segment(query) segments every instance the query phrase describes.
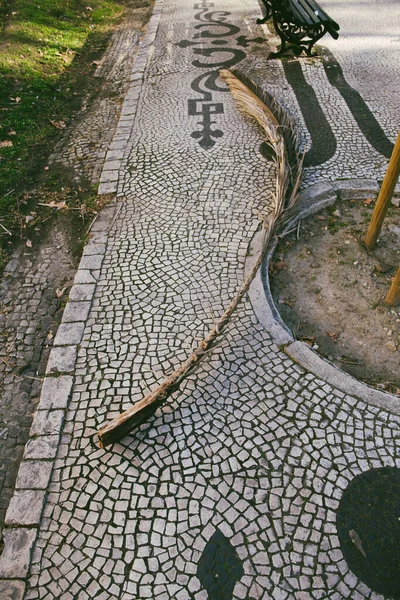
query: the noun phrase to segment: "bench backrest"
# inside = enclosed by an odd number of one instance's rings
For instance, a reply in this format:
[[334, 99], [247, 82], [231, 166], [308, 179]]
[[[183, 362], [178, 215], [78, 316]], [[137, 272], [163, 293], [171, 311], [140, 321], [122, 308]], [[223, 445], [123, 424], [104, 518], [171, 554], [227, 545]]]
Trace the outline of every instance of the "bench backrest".
[[280, 3], [283, 9], [290, 13], [293, 17], [294, 22], [299, 25], [306, 25], [308, 26], [317, 25], [321, 23], [330, 27], [337, 31], [340, 29], [339, 25], [325, 12], [315, 0], [279, 0]]

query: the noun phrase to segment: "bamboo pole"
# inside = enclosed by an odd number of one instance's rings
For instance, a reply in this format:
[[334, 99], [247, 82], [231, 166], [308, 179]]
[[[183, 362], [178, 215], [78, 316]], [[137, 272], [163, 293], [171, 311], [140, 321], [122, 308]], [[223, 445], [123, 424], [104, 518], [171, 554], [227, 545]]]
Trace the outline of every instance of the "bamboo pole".
[[374, 210], [364, 242], [366, 246], [372, 250], [374, 249], [388, 208], [394, 191], [395, 186], [400, 174], [400, 133], [399, 133], [394, 147], [388, 167]]
[[393, 280], [385, 300], [386, 303], [391, 306], [397, 306], [400, 302], [400, 266], [399, 266], [396, 274]]

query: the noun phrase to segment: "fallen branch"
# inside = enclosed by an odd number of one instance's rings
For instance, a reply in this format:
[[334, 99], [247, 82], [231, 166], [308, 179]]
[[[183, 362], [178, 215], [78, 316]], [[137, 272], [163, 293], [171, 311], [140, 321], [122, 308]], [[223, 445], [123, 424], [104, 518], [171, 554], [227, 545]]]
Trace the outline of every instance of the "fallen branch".
[[[222, 334], [235, 310], [247, 292], [259, 268], [273, 236], [285, 220], [284, 213], [294, 206], [300, 181], [302, 162], [299, 158], [297, 139], [293, 133], [292, 123], [273, 98], [259, 92], [263, 100], [258, 96], [254, 84], [246, 80], [246, 85], [230, 71], [223, 70], [220, 75], [228, 85], [233, 96], [242, 110], [257, 120], [267, 135], [268, 142], [274, 151], [277, 171], [274, 209], [267, 215], [260, 215], [264, 229], [264, 236], [261, 251], [252, 269], [226, 310], [206, 336], [192, 352], [186, 361], [182, 364], [154, 390], [133, 406], [105, 425], [98, 430], [99, 443], [102, 448], [119, 440], [127, 433], [140, 425], [178, 388], [183, 379], [187, 377], [208, 353], [216, 341]], [[271, 108], [266, 107], [265, 100], [270, 104]], [[244, 77], [237, 73], [243, 80]]]
[[[260, 266], [268, 244], [265, 242], [257, 260], [250, 273], [241, 286], [237, 294], [223, 314], [208, 334], [199, 344], [186, 361], [179, 366], [159, 387], [137, 403], [101, 428], [98, 433], [101, 448], [119, 440], [128, 432], [137, 427], [151, 415], [158, 407], [162, 403], [175, 391], [183, 379], [189, 375], [210, 350], [213, 344], [222, 333], [238, 305], [248, 290]], [[264, 239], [269, 240], [271, 236], [267, 235]]]

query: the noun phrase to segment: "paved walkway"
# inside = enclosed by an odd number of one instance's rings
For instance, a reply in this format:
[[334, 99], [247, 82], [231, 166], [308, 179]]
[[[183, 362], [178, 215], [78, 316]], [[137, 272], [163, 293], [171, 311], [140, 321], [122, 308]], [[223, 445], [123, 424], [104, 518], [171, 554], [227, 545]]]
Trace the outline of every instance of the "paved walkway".
[[[370, 469], [378, 490], [396, 487], [400, 418], [320, 379], [288, 357], [257, 319], [249, 299], [240, 306], [222, 342], [168, 403], [137, 432], [105, 451], [98, 448], [93, 437], [99, 425], [139, 399], [181, 362], [226, 306], [243, 278], [248, 247], [259, 225], [255, 213], [266, 205], [273, 189], [273, 167], [259, 152], [262, 137], [251, 122], [241, 117], [216, 75], [218, 69], [236, 64], [261, 81], [297, 116], [308, 151], [304, 186], [343, 178], [376, 180], [383, 175], [398, 126], [400, 68], [393, 49], [399, 49], [399, 6], [388, 0], [377, 16], [372, 2], [348, 2], [345, 7], [326, 0], [325, 7], [343, 27], [343, 37], [331, 45], [323, 61], [264, 61], [272, 37], [254, 22], [260, 11], [254, 0], [199, 1], [157, 0], [148, 32], [137, 57], [122, 114], [102, 175], [100, 192], [117, 192], [117, 197], [94, 224], [47, 367], [48, 374], [6, 520], [5, 549], [0, 560], [0, 594], [13, 599], [181, 600], [382, 598], [387, 585], [368, 576], [374, 541], [368, 546], [367, 525], [353, 525], [352, 496], [338, 514], [339, 502], [351, 481]], [[302, 104], [301, 89], [312, 84], [313, 112]], [[399, 527], [394, 499], [393, 521], [387, 529]], [[378, 28], [384, 12], [390, 25]]]

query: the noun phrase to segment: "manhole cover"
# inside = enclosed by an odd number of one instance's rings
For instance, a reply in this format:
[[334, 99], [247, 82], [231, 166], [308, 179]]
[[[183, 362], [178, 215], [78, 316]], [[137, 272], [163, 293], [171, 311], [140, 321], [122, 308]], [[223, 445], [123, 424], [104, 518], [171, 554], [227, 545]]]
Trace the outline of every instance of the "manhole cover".
[[352, 572], [372, 589], [377, 592], [395, 599], [400, 599], [400, 469], [392, 467], [369, 470], [356, 477], [349, 485], [344, 493], [339, 506], [337, 516], [337, 529], [342, 552]]

